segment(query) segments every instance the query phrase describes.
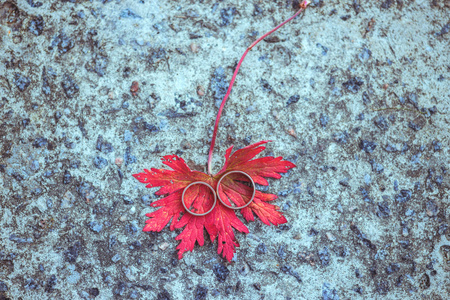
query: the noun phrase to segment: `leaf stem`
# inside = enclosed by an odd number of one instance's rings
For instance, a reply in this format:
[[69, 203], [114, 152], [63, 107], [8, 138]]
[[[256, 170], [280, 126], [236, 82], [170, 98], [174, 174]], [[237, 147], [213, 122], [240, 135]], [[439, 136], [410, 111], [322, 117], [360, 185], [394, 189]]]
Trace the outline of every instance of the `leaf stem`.
[[240, 67], [244, 59], [250, 50], [255, 46], [261, 41], [274, 32], [299, 15], [306, 8], [310, 1], [306, 0], [300, 4], [300, 8], [294, 15], [283, 22], [259, 38], [248, 47], [245, 51], [238, 63], [235, 70], [231, 80], [226, 94], [223, 99], [217, 115], [214, 127], [213, 135], [210, 148], [208, 159], [208, 174], [212, 176], [212, 164], [213, 152], [217, 135], [217, 132], [220, 119], [224, 106], [230, 94]]

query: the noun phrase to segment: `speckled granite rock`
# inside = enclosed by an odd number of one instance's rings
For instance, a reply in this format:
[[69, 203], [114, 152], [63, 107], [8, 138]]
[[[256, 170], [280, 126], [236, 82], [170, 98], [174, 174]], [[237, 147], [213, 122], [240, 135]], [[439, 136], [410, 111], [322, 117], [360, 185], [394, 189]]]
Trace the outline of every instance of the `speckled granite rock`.
[[217, 245], [207, 244], [176, 260], [176, 232], [145, 233], [141, 231], [155, 196], [153, 190], [145, 189], [130, 175], [145, 168], [162, 167], [160, 157], [167, 154], [180, 154], [192, 167], [204, 171], [217, 107], [238, 60], [250, 42], [294, 13], [295, 0], [272, 1], [40, 0], [3, 0], [0, 5], [0, 283], [0, 299], [417, 299], [443, 299], [450, 293], [449, 114], [450, 95], [449, 4], [444, 0], [422, 1], [314, 1], [306, 12], [252, 50], [244, 63], [222, 119], [217, 147], [215, 170], [224, 160], [219, 154], [232, 144], [239, 147], [264, 139], [272, 139], [268, 152], [295, 162], [298, 167], [265, 189], [280, 196], [277, 201], [289, 222], [279, 227], [264, 227], [259, 221], [249, 224], [250, 235], [236, 234], [241, 246], [231, 264], [216, 254]]

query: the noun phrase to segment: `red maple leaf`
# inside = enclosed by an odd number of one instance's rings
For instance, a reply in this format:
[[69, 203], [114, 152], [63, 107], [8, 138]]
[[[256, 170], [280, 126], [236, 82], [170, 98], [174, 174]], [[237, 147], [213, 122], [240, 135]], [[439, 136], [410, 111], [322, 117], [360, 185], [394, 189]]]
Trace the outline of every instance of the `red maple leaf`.
[[[210, 175], [190, 169], [182, 158], [175, 155], [167, 155], [162, 158], [163, 163], [173, 170], [159, 169], [145, 170], [141, 173], [132, 175], [148, 188], [161, 187], [155, 194], [160, 195], [165, 195], [165, 197], [152, 203], [151, 207], [159, 207], [161, 208], [146, 215], [148, 219], [142, 231], [160, 231], [171, 221], [170, 230], [184, 227], [183, 231], [175, 239], [181, 241], [177, 247], [178, 251], [178, 258], [181, 259], [185, 251], [193, 251], [196, 241], [201, 247], [204, 243], [204, 228], [208, 233], [212, 243], [218, 237], [218, 252], [230, 262], [235, 252], [235, 247], [239, 247], [233, 229], [246, 233], [250, 231], [237, 216], [234, 210], [226, 207], [219, 200], [211, 213], [204, 216], [195, 216], [187, 213], [182, 204], [182, 192], [190, 184], [197, 181], [207, 182], [216, 190], [217, 184], [222, 175], [230, 171], [243, 171], [250, 175], [256, 184], [268, 185], [266, 178], [281, 178], [280, 173], [285, 173], [296, 165], [279, 157], [265, 157], [252, 159], [266, 148], [262, 145], [269, 141], [261, 141], [231, 153], [233, 147], [228, 148], [225, 155], [226, 161], [221, 171], [214, 175]], [[254, 215], [258, 216], [262, 222], [268, 225], [278, 225], [288, 222], [276, 206], [268, 202], [278, 199], [276, 195], [263, 193], [256, 190], [255, 198], [250, 205], [240, 210], [245, 220], [254, 222]], [[230, 179], [222, 181], [219, 191], [221, 198], [231, 201], [240, 206], [248, 202], [253, 189], [240, 180], [234, 180]], [[206, 186], [195, 185], [186, 190], [185, 201], [187, 206], [192, 207], [201, 212], [211, 206], [214, 199]]]

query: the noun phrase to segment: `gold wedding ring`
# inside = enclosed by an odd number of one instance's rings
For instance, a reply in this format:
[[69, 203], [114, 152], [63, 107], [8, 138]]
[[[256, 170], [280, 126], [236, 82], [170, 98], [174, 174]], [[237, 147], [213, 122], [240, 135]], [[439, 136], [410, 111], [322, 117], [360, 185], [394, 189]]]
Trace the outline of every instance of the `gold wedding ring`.
[[[183, 190], [182, 197], [182, 203], [187, 212], [195, 216], [203, 216], [209, 214], [214, 208], [216, 204], [217, 200], [217, 196], [215, 191], [212, 186], [205, 182], [199, 181], [197, 181], [190, 184]], [[211, 208], [211, 209], [204, 213], [195, 213], [189, 210], [186, 205], [184, 199], [185, 193], [189, 187], [190, 187], [197, 184], [201, 184], [207, 186], [212, 192], [214, 196], [214, 202]]]
[[[231, 209], [233, 209], [235, 210], [244, 208], [251, 204], [254, 199], [256, 191], [256, 186], [253, 180], [250, 175], [242, 171], [232, 171], [228, 172], [222, 176], [217, 185], [217, 196], [220, 202], [225, 206]], [[249, 178], [253, 188], [253, 192], [251, 198], [245, 205], [237, 207], [234, 207], [226, 204], [221, 198], [219, 192], [219, 187], [223, 179], [227, 176], [235, 173], [242, 174]]]

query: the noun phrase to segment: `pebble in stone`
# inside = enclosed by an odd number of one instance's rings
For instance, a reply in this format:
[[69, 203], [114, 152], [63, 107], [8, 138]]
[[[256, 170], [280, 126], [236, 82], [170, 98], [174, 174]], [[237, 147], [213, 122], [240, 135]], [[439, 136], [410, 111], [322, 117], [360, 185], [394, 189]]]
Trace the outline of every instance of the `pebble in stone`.
[[43, 3], [39, 1], [35, 2], [34, 0], [27, 0], [27, 3], [33, 8], [37, 8], [42, 6], [43, 4]]
[[412, 192], [409, 190], [401, 190], [400, 193], [395, 196], [395, 200], [401, 203], [402, 203], [406, 202], [410, 200], [412, 196]]
[[287, 131], [288, 134], [294, 137], [297, 137], [297, 134], [296, 134], [294, 129], [291, 127], [289, 127]]
[[337, 293], [336, 289], [332, 289], [330, 284], [325, 282], [323, 285], [322, 290], [322, 299], [325, 300], [339, 300], [339, 297]]
[[[322, 45], [323, 44], [318, 43], [317, 42], [316, 47], [322, 50], [322, 55], [325, 56], [326, 56], [329, 50], [329, 48]], [[334, 79], [332, 76], [333, 80], [333, 82], [331, 79], [330, 77], [330, 82], [328, 83], [333, 84], [334, 84]]]
[[362, 99], [364, 104], [367, 105], [371, 103], [370, 97], [369, 96], [367, 92], [363, 92]]
[[[28, 118], [26, 118], [21, 121], [21, 125], [25, 128], [30, 124], [31, 120]], [[0, 103], [0, 107], [1, 109], [1, 105]]]
[[436, 203], [432, 200], [431, 200], [426, 203], [426, 214], [430, 217], [434, 217], [438, 214], [439, 210], [439, 208]]
[[318, 256], [321, 262], [321, 265], [324, 266], [328, 266], [330, 262], [330, 257], [328, 252], [328, 248], [326, 247], [325, 246], [322, 250], [318, 251]]
[[108, 162], [105, 158], [98, 156], [94, 158], [93, 163], [96, 168], [101, 169], [105, 168], [108, 164]]
[[79, 167], [81, 163], [81, 161], [76, 159], [71, 161], [70, 162], [69, 167], [73, 169], [75, 169], [79, 168]]
[[13, 81], [17, 88], [22, 92], [26, 90], [31, 83], [31, 82], [30, 78], [23, 75], [19, 73], [16, 73]]
[[115, 254], [111, 259], [114, 263], [118, 262], [121, 258], [120, 254]]
[[370, 185], [371, 183], [371, 178], [369, 174], [365, 174], [364, 179], [366, 185]]
[[194, 292], [194, 299], [197, 300], [205, 300], [207, 299], [207, 295], [208, 291], [207, 287], [201, 284], [198, 284]]
[[408, 209], [405, 211], [405, 215], [408, 216], [413, 216], [415, 213], [415, 211], [410, 209]]
[[311, 228], [309, 232], [309, 236], [315, 236], [319, 233], [316, 229], [312, 228]]
[[131, 141], [132, 139], [133, 133], [131, 131], [127, 130], [125, 130], [123, 137], [124, 137], [124, 141], [127, 142]]
[[372, 167], [372, 171], [377, 173], [379, 174], [383, 172], [384, 170], [384, 166], [378, 163], [377, 163], [372, 159], [368, 161], [370, 162], [368, 163], [370, 163]]
[[296, 103], [300, 100], [300, 96], [298, 95], [294, 95], [290, 97], [286, 103], [286, 106], [288, 106], [292, 104]]
[[123, 158], [119, 157], [118, 156], [115, 160], [115, 164], [119, 167], [121, 167], [123, 163]]
[[397, 152], [398, 150], [396, 146], [392, 144], [388, 143], [384, 149], [385, 151], [390, 152]]
[[409, 247], [410, 243], [410, 241], [408, 240], [400, 240], [399, 243], [402, 247], [402, 248], [407, 249]]
[[205, 95], [205, 88], [203, 86], [199, 85], [197, 88], [197, 95], [201, 97]]
[[44, 24], [43, 17], [39, 15], [33, 18], [32, 18], [28, 27], [29, 31], [35, 35], [38, 36], [43, 32]]
[[199, 49], [199, 45], [196, 43], [192, 43], [191, 42], [190, 47], [191, 52], [196, 53], [198, 53]]
[[442, 147], [442, 145], [439, 141], [433, 140], [433, 142], [432, 143], [434, 152], [440, 151]]
[[327, 238], [331, 241], [335, 241], [336, 239], [336, 238], [331, 232], [327, 232], [326, 234]]
[[339, 181], [340, 186], [341, 185], [345, 187], [350, 187], [349, 180], [349, 178], [345, 178]]
[[[39, 289], [41, 287], [39, 283], [33, 278], [29, 278], [26, 280], [25, 289], [28, 290], [32, 290]], [[1, 285], [0, 287], [0, 292], [1, 290]]]
[[381, 116], [374, 120], [375, 125], [382, 130], [385, 131], [389, 129], [389, 125], [385, 118]]
[[4, 282], [0, 280], [0, 292], [6, 292], [8, 291], [8, 287], [5, 282]]
[[149, 205], [152, 203], [151, 197], [149, 195], [145, 195], [141, 197], [141, 199], [144, 204], [144, 205], [148, 206]]
[[358, 56], [361, 61], [361, 62], [365, 62], [365, 61], [369, 60], [372, 54], [372, 52], [368, 49], [364, 47], [363, 48], [362, 52], [358, 55]]
[[36, 160], [34, 160], [31, 162], [30, 169], [35, 172], [39, 171], [40, 167], [40, 165], [38, 161]]
[[138, 228], [133, 224], [127, 224], [125, 227], [126, 233], [129, 235], [136, 235], [138, 232]]
[[56, 47], [57, 47], [60, 54], [64, 54], [66, 53], [75, 46], [75, 45], [74, 41], [67, 36], [64, 32], [60, 32], [59, 34], [55, 36], [49, 48], [50, 50]]
[[53, 201], [52, 200], [48, 198], [46, 201], [47, 208], [50, 209], [53, 207]]
[[262, 243], [258, 245], [256, 250], [257, 252], [257, 254], [263, 254], [267, 253], [267, 248], [265, 244], [263, 243]]
[[108, 247], [110, 249], [112, 249], [117, 243], [117, 237], [115, 235], [111, 235], [109, 238]]
[[378, 207], [377, 216], [380, 217], [384, 218], [389, 217], [390, 213], [390, 210], [387, 202], [385, 201], [381, 203], [378, 203]]
[[436, 32], [435, 35], [438, 36], [442, 36], [449, 33], [450, 31], [450, 22], [449, 22], [443, 26], [440, 31], [441, 32]]
[[341, 132], [333, 134], [333, 140], [340, 144], [344, 144], [348, 143], [349, 133], [348, 135], [347, 131], [342, 131], [344, 132]]
[[407, 227], [403, 227], [402, 230], [402, 234], [404, 237], [408, 236], [409, 232], [408, 233], [408, 228]]
[[63, 184], [67, 184], [71, 183], [72, 179], [72, 177], [69, 171], [67, 170], [65, 170], [63, 180]]
[[94, 199], [96, 195], [95, 191], [90, 183], [86, 182], [81, 182], [77, 187], [76, 189], [80, 197], [84, 198], [87, 201]]
[[327, 125], [329, 121], [329, 117], [327, 115], [321, 114], [319, 119], [320, 121], [320, 125], [321, 123], [322, 128], [325, 128]]
[[237, 13], [237, 11], [235, 7], [228, 7], [230, 8], [222, 9], [220, 12], [221, 21], [220, 26], [228, 26], [232, 22], [234, 17]]
[[9, 236], [9, 240], [13, 241], [20, 244], [23, 243], [32, 243], [33, 241], [33, 239], [31, 238], [21, 238], [16, 235], [16, 234], [12, 234]]
[[411, 121], [409, 122], [408, 123], [408, 127], [414, 130], [414, 131], [418, 131], [422, 129], [423, 126], [419, 123], [414, 122], [416, 121]]
[[131, 87], [130, 86], [130, 91], [135, 98], [139, 93], [139, 82], [137, 81], [133, 81]]
[[163, 289], [163, 291], [159, 293], [158, 294], [156, 300], [168, 300], [172, 299], [172, 297], [168, 292], [167, 290]]
[[93, 231], [98, 233], [103, 229], [103, 225], [102, 224], [97, 222], [98, 221], [94, 221], [89, 223], [89, 228]]
[[345, 81], [342, 85], [349, 91], [353, 93], [357, 93], [361, 87], [364, 83], [364, 81], [360, 78], [358, 77], [354, 77], [352, 78], [346, 82]]
[[267, 92], [271, 92], [272, 90], [272, 88], [268, 81], [265, 79], [261, 78], [260, 81], [261, 86], [263, 90], [263, 91]]
[[287, 255], [286, 250], [286, 245], [280, 245], [277, 251], [278, 256], [283, 259], [285, 259]]
[[130, 245], [129, 249], [134, 250], [139, 250], [142, 246], [141, 242], [137, 241], [135, 241]]
[[200, 276], [204, 275], [205, 271], [201, 269], [195, 268], [191, 269], [197, 274]]
[[65, 93], [65, 94], [68, 98], [72, 98], [76, 96], [79, 92], [79, 87], [75, 82], [70, 75], [66, 74], [65, 74], [61, 83], [61, 85]]
[[360, 149], [366, 152], [367, 153], [372, 153], [374, 151], [377, 146], [377, 144], [371, 141], [365, 140], [361, 140], [361, 141], [359, 145]]
[[169, 243], [165, 242], [163, 242], [163, 243], [159, 245], [159, 248], [164, 251], [165, 250], [169, 247]]
[[386, 270], [387, 274], [391, 274], [396, 272], [400, 270], [400, 265], [396, 263], [392, 263], [394, 264], [390, 264], [387, 268], [386, 266]]
[[134, 203], [130, 197], [128, 196], [123, 196], [123, 201], [125, 205], [129, 205], [134, 204]]
[[213, 272], [216, 277], [220, 282], [224, 282], [228, 276], [230, 272], [226, 266], [222, 264], [218, 263], [220, 264], [214, 264], [213, 268]]
[[441, 235], [442, 235], [446, 234], [447, 230], [448, 230], [449, 226], [448, 224], [441, 224], [438, 229], [438, 234]]

